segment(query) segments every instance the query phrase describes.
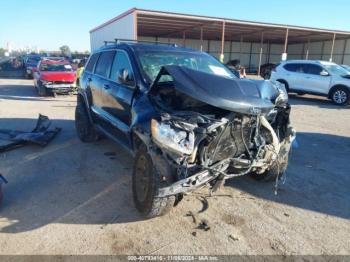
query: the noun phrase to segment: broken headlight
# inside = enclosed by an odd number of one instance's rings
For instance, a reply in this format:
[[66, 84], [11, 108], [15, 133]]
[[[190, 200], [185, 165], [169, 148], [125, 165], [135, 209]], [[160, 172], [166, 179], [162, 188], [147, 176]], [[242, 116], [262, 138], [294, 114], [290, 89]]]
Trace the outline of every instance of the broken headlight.
[[283, 105], [287, 104], [288, 100], [288, 94], [285, 92], [281, 91], [279, 95], [277, 97], [275, 101], [275, 105], [278, 106], [285, 106]]
[[170, 124], [166, 123], [159, 122], [153, 119], [152, 118], [151, 125], [151, 132], [155, 143], [162, 147], [164, 147], [171, 151], [175, 153], [189, 155], [193, 153], [194, 147], [194, 134], [190, 130], [190, 132], [176, 128], [173, 128]]

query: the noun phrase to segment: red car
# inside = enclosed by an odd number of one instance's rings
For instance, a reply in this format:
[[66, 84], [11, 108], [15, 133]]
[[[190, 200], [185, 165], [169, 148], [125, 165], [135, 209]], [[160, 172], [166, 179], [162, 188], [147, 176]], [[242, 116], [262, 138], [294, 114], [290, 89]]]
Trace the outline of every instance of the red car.
[[42, 58], [38, 65], [33, 71], [34, 85], [38, 91], [40, 96], [45, 96], [49, 93], [55, 95], [58, 93], [68, 93], [74, 91], [76, 88], [76, 74], [69, 62], [69, 61], [63, 59], [51, 58]]

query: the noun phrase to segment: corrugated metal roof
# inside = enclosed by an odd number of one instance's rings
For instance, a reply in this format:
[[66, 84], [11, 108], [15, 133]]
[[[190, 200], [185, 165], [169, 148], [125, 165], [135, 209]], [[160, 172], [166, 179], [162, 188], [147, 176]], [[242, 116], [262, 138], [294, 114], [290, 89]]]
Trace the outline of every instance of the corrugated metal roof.
[[220, 40], [222, 36], [222, 31], [223, 23], [225, 23], [225, 40], [237, 41], [243, 38], [244, 41], [259, 42], [263, 33], [265, 41], [283, 43], [287, 28], [289, 31], [289, 43], [294, 43], [312, 41], [319, 41], [332, 40], [335, 33], [337, 39], [343, 39], [350, 38], [350, 31], [345, 31], [298, 26], [282, 24], [265, 23], [233, 19], [176, 13], [150, 10], [133, 8], [118, 16], [95, 28], [90, 31], [91, 33], [132, 13], [137, 14], [137, 28], [138, 36], [149, 36], [182, 38], [185, 34], [185, 38], [190, 38], [199, 39], [202, 30], [203, 34], [203, 39]]

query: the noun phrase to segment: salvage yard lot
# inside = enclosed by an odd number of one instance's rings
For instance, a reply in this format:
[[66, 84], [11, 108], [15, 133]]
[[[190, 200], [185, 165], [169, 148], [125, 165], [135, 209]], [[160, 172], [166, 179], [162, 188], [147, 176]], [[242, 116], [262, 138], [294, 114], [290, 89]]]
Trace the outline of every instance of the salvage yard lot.
[[[297, 131], [298, 148], [293, 150], [285, 184], [280, 184], [278, 195], [274, 195], [274, 184], [256, 182], [247, 176], [227, 181], [226, 186], [210, 198], [206, 190], [187, 196], [169, 215], [145, 221], [133, 206], [131, 187], [131, 176], [133, 160], [122, 148], [106, 139], [97, 143], [83, 144], [77, 138], [74, 127], [75, 96], [38, 97], [30, 80], [0, 80], [0, 128], [31, 130], [34, 126], [39, 113], [46, 115], [53, 120], [53, 126], [61, 127], [63, 131], [45, 148], [29, 146], [0, 154], [0, 171], [10, 182], [5, 187], [4, 205], [0, 210], [0, 254], [207, 254], [350, 254], [350, 107], [336, 107], [327, 100], [310, 96], [296, 97], [291, 94], [292, 122]], [[211, 228], [207, 232], [196, 227], [203, 218]], [[196, 221], [187, 214], [193, 212]]]

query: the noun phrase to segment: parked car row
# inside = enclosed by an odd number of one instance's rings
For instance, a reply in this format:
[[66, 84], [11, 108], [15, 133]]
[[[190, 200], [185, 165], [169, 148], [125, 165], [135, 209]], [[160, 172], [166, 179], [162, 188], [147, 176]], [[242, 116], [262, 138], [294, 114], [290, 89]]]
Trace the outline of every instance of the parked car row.
[[294, 92], [300, 95], [307, 94], [312, 94], [326, 97], [332, 100], [335, 105], [344, 105], [349, 103], [350, 97], [350, 71], [345, 66], [343, 67], [334, 63], [324, 61], [302, 60], [291, 60], [289, 61], [282, 62], [272, 69], [270, 79], [284, 84], [288, 92]]

